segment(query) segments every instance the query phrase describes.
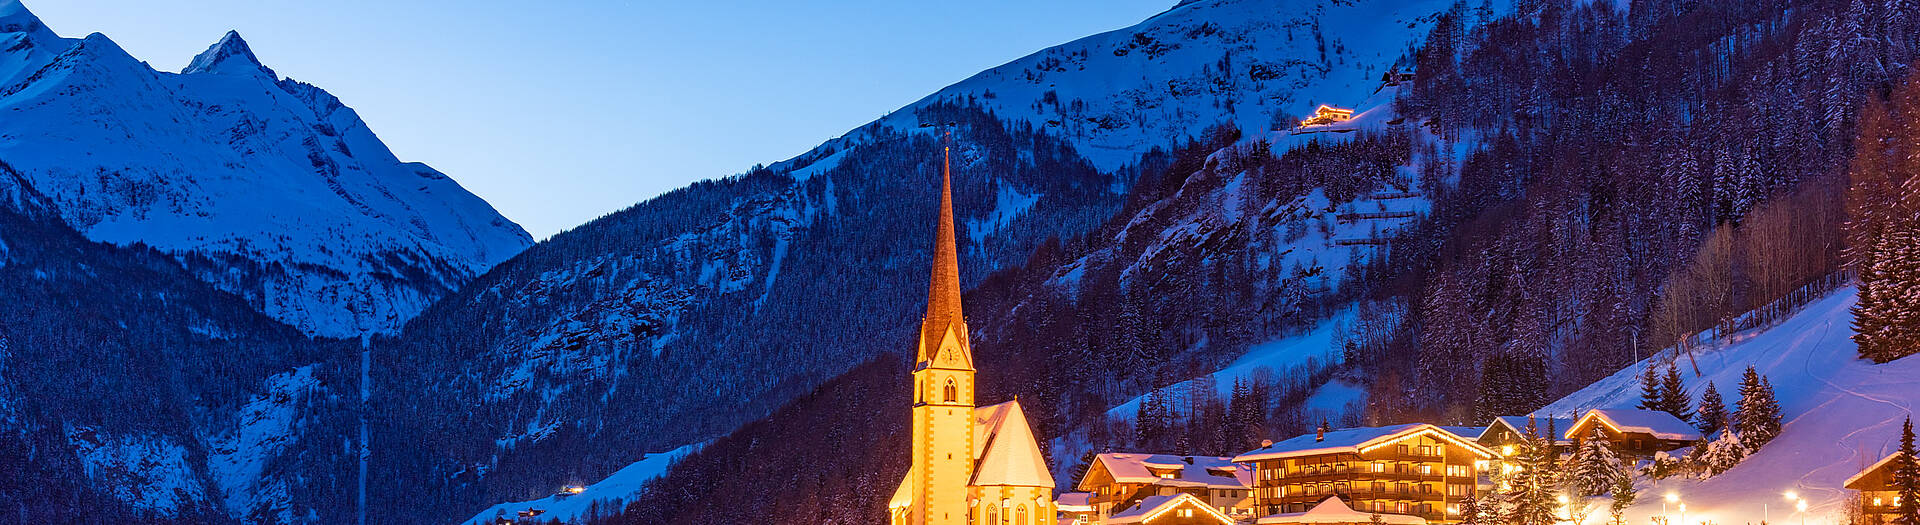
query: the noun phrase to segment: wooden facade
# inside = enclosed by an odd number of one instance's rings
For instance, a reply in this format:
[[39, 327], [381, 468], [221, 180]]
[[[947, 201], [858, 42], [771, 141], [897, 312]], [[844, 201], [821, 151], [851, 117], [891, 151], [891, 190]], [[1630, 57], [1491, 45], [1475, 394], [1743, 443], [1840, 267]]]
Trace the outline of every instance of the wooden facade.
[[1860, 492], [1859, 511], [1865, 523], [1890, 523], [1899, 501], [1898, 495], [1892, 483], [1893, 471], [1900, 454], [1896, 453], [1887, 456], [1846, 480], [1844, 484], [1845, 488]]
[[1491, 450], [1432, 425], [1416, 424], [1377, 428], [1347, 429], [1293, 439], [1241, 455], [1236, 460], [1254, 463], [1255, 509], [1263, 515], [1304, 512], [1330, 496], [1340, 496], [1356, 511], [1413, 516], [1435, 523], [1458, 522], [1454, 503], [1479, 491], [1480, 470], [1494, 455]]
[[1701, 438], [1698, 431], [1685, 422], [1665, 412], [1646, 410], [1611, 409], [1607, 410], [1593, 409], [1584, 414], [1561, 435], [1577, 443], [1589, 438], [1593, 429], [1598, 428], [1610, 446], [1617, 452], [1625, 456], [1641, 458], [1650, 457], [1657, 453], [1691, 446]]

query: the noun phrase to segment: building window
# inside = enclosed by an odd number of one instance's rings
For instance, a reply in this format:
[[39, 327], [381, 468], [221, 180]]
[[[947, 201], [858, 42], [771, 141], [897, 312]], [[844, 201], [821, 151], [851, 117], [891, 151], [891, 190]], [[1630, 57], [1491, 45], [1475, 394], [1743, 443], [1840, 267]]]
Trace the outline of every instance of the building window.
[[995, 524], [999, 523], [997, 508], [997, 506], [988, 503], [986, 513], [986, 522], [990, 524]]
[[1016, 518], [1015, 523], [1019, 525], [1031, 525], [1027, 507], [1024, 503], [1018, 506], [1016, 510]]
[[1428, 464], [1423, 464], [1419, 466], [1419, 471], [1421, 475], [1425, 476], [1429, 476], [1433, 474], [1432, 465]]
[[1409, 446], [1404, 444], [1397, 445], [1397, 454], [1404, 456], [1409, 454]]
[[944, 391], [945, 402], [951, 403], [953, 402], [957, 402], [958, 396], [956, 382], [950, 378], [947, 381]]
[[1395, 502], [1395, 512], [1400, 513], [1407, 513], [1409, 509], [1408, 503], [1404, 502]]
[[1373, 472], [1378, 473], [1385, 473], [1385, 463], [1377, 461], [1373, 463]]

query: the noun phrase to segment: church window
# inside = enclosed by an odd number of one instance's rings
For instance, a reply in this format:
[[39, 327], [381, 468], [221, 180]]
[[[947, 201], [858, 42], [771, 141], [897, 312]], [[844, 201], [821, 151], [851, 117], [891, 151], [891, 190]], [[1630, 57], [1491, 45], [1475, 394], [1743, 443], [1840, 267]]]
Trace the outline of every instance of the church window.
[[1022, 503], [1017, 507], [1015, 523], [1019, 525], [1031, 525], [1026, 504]]
[[957, 392], [957, 387], [953, 379], [949, 378], [944, 391], [945, 402], [957, 402], [958, 395]]
[[986, 523], [991, 524], [999, 524], [997, 506], [989, 504], [986, 511]]

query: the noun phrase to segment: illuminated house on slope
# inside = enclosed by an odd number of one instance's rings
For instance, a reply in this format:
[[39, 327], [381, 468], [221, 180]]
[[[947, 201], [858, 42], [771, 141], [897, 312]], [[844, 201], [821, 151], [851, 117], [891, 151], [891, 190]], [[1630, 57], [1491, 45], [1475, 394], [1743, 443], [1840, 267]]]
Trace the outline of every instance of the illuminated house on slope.
[[911, 411], [911, 466], [888, 504], [891, 525], [1056, 525], [1052, 478], [1018, 400], [982, 407], [975, 407], [975, 369], [963, 315], [952, 204], [950, 167], [944, 164], [927, 313], [916, 338], [917, 350], [911, 377], [914, 384]]
[[1897, 489], [1892, 482], [1893, 474], [1901, 454], [1897, 452], [1887, 456], [1846, 480], [1843, 487], [1860, 492], [1858, 513], [1869, 523], [1891, 523], [1899, 501]]
[[1149, 498], [1190, 494], [1202, 503], [1215, 509], [1218, 513], [1236, 518], [1252, 518], [1251, 495], [1252, 471], [1246, 465], [1234, 463], [1230, 457], [1188, 456], [1136, 453], [1104, 453], [1097, 455], [1085, 474], [1077, 481], [1076, 490], [1090, 494], [1087, 503], [1093, 509], [1091, 523], [1104, 523], [1105, 519], [1132, 508]]
[[1304, 513], [1330, 496], [1339, 496], [1356, 511], [1413, 517], [1409, 524], [1458, 522], [1456, 502], [1478, 491], [1479, 466], [1496, 454], [1453, 431], [1432, 425], [1419, 423], [1381, 427], [1324, 430], [1273, 444], [1236, 456], [1233, 461], [1254, 464], [1255, 510], [1265, 516]]
[[1686, 422], [1666, 412], [1640, 409], [1593, 409], [1584, 414], [1562, 434], [1563, 438], [1577, 441], [1587, 439], [1593, 429], [1598, 428], [1609, 444], [1620, 454], [1642, 458], [1652, 456], [1658, 452], [1669, 451], [1690, 446], [1702, 438], [1698, 430]]
[[1353, 109], [1339, 108], [1322, 104], [1316, 110], [1314, 115], [1300, 122], [1300, 127], [1323, 125], [1350, 120], [1353, 115]]

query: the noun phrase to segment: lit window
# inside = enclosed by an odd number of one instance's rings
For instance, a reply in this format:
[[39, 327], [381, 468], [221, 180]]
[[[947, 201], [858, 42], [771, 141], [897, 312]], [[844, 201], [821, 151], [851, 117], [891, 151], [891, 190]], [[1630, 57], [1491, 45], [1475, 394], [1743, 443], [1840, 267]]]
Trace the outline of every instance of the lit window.
[[1373, 472], [1378, 473], [1385, 473], [1385, 462], [1373, 462]]

